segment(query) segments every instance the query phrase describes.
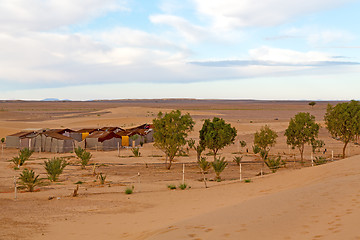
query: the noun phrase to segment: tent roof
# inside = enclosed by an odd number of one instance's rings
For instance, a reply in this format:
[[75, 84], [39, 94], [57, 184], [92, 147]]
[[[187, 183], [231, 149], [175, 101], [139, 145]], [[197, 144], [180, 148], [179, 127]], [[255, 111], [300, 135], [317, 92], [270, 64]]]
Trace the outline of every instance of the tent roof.
[[105, 132], [101, 131], [97, 131], [95, 132], [94, 132], [87, 137], [88, 138], [97, 138], [99, 142], [104, 142], [102, 141], [108, 140], [114, 138], [120, 138], [122, 137], [113, 132]]
[[54, 132], [50, 132], [52, 131], [43, 133], [45, 136], [53, 138], [60, 140], [73, 140], [73, 138], [65, 136], [61, 134]]
[[23, 137], [27, 137], [25, 136], [35, 133], [32, 131], [23, 131], [19, 132], [8, 136], [20, 137], [19, 138]]

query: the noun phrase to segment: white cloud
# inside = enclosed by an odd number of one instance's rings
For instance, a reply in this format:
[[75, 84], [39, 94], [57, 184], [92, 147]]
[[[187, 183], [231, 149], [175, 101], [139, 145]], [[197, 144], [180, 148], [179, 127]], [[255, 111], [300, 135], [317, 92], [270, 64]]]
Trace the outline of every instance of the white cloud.
[[119, 11], [128, 10], [125, 6], [125, 2], [116, 0], [89, 0], [85, 1], [63, 0], [13, 0], [0, 1], [0, 29], [8, 31], [39, 30], [41, 31], [54, 29], [72, 24], [81, 23], [95, 17], [97, 17], [109, 11]]
[[219, 29], [231, 29], [240, 27], [263, 26], [272, 26], [284, 23], [296, 17], [306, 14], [335, 7], [348, 2], [352, 2], [354, 0], [319, 0], [315, 1], [305, 0], [295, 0], [291, 1], [285, 0], [261, 0], [257, 1], [245, 0], [240, 1], [236, 0], [193, 0], [199, 13], [210, 18], [214, 26]]

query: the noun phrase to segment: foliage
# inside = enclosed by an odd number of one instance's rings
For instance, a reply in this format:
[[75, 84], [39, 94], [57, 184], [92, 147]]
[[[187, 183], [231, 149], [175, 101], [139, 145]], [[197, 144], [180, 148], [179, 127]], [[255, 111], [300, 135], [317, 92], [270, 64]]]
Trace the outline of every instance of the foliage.
[[278, 136], [276, 132], [271, 129], [268, 125], [264, 125], [266, 126], [261, 127], [260, 131], [257, 131], [254, 135], [254, 148], [253, 146], [254, 153], [260, 153], [261, 157], [264, 161], [267, 157], [271, 147], [275, 145], [276, 141], [276, 139]]
[[325, 157], [319, 156], [318, 158], [317, 155], [313, 161], [315, 164], [316, 165], [321, 165], [326, 163], [327, 161]]
[[78, 181], [75, 183], [73, 184], [82, 184], [86, 182], [83, 182], [79, 180], [80, 181]]
[[176, 189], [176, 186], [173, 184], [169, 184], [167, 187], [172, 190]]
[[39, 185], [41, 181], [38, 179], [39, 175], [35, 176], [35, 172], [32, 170], [24, 169], [20, 175], [19, 179], [20, 181], [20, 185], [23, 187], [27, 188], [29, 192], [33, 192], [35, 187]]
[[276, 157], [278, 158], [270, 158], [270, 157], [264, 160], [265, 163], [272, 172], [275, 173], [277, 170], [278, 169], [283, 165], [284, 165], [284, 163], [281, 159], [281, 156]]
[[330, 103], [327, 108], [327, 111], [325, 115], [325, 120], [326, 126], [328, 130], [333, 137], [338, 138], [344, 143], [343, 150], [343, 158], [345, 158], [345, 154], [346, 148], [349, 142], [354, 140], [356, 136], [360, 135], [360, 105], [358, 101], [353, 100], [350, 102], [340, 103], [333, 107]]
[[80, 148], [82, 147], [77, 147], [79, 148], [75, 148], [75, 152], [77, 156], [80, 160], [81, 166], [82, 164], [82, 169], [85, 169], [86, 166], [89, 162], [92, 157], [92, 154], [91, 153], [86, 151], [87, 150]]
[[191, 139], [188, 142], [189, 147], [194, 149], [196, 151], [197, 155], [197, 161], [200, 161], [202, 152], [205, 150], [204, 146], [203, 146], [199, 144], [195, 145], [195, 140]]
[[309, 102], [308, 105], [312, 107], [314, 107], [316, 104], [316, 102], [312, 101], [313, 102]]
[[185, 183], [181, 184], [180, 183], [179, 187], [181, 190], [185, 190], [186, 189], [188, 185]]
[[64, 169], [68, 164], [65, 159], [55, 157], [51, 159], [49, 159], [46, 161], [44, 161], [45, 167], [45, 169], [47, 172], [49, 180], [54, 182], [58, 180], [59, 175], [62, 174], [62, 173]]
[[244, 156], [234, 156], [233, 161], [236, 162], [236, 163], [239, 167], [241, 161], [243, 157]]
[[315, 140], [311, 142], [312, 150], [313, 153], [315, 153], [317, 149], [319, 152], [320, 150], [324, 145], [325, 147], [325, 142], [322, 140]]
[[247, 145], [246, 141], [242, 140], [239, 141], [241, 147], [243, 148], [244, 147]]
[[135, 157], [140, 157], [141, 156], [140, 149], [137, 147], [133, 148], [131, 150]]
[[132, 188], [128, 187], [125, 189], [125, 194], [132, 194], [134, 189], [134, 186], [130, 187]]
[[13, 163], [19, 168], [21, 166], [30, 158], [34, 151], [32, 150], [27, 149], [29, 148], [25, 148], [21, 150], [19, 150], [19, 153], [17, 157], [13, 157], [12, 160]]
[[301, 112], [290, 119], [289, 125], [284, 134], [287, 138], [287, 144], [298, 148], [300, 152], [301, 158], [301, 162], [303, 162], [303, 156], [305, 144], [310, 144], [315, 142], [320, 128], [320, 125], [315, 122], [315, 117], [309, 113]]
[[99, 175], [100, 184], [103, 184], [101, 185], [105, 184], [105, 182], [107, 175], [103, 175], [101, 172]]
[[216, 180], [221, 180], [220, 174], [221, 174], [228, 164], [226, 160], [225, 162], [225, 157], [224, 157], [220, 159], [220, 158], [221, 157], [217, 158], [212, 162], [212, 166], [215, 172], [216, 176]]
[[[181, 148], [183, 146], [187, 143], [186, 138], [189, 132], [193, 130], [194, 122], [189, 113], [182, 115], [180, 111], [176, 110], [164, 115], [160, 111], [157, 118], [153, 119], [154, 131], [154, 135], [155, 146], [160, 149], [166, 154], [166, 158], [165, 165], [167, 169], [170, 169], [173, 160], [176, 155]], [[169, 164], [166, 163], [169, 158]]]
[[201, 157], [199, 161], [198, 159], [198, 163], [197, 161], [199, 167], [201, 171], [205, 174], [207, 173], [211, 165], [210, 164], [205, 157]]
[[251, 179], [245, 179], [244, 182], [246, 183], [250, 183], [251, 181]]
[[5, 138], [1, 138], [1, 143], [4, 143], [5, 142]]
[[214, 155], [214, 161], [216, 158], [216, 156], [219, 150], [223, 149], [224, 147], [234, 143], [236, 135], [237, 135], [237, 131], [235, 127], [231, 127], [231, 125], [226, 123], [223, 119], [215, 117], [210, 122], [210, 119], [206, 119], [200, 131], [200, 145], [205, 147], [213, 151]]

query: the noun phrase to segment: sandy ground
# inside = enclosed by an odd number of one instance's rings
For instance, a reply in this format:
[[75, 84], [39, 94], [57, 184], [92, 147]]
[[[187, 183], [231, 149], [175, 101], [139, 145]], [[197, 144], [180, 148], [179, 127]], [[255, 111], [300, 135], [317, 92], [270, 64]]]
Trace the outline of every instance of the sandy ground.
[[[92, 151], [93, 157], [91, 163], [97, 163], [96, 172], [106, 174], [106, 182], [103, 186], [93, 174], [92, 165], [82, 170], [73, 154], [35, 153], [21, 170], [14, 170], [10, 159], [17, 154], [17, 149], [3, 149], [0, 162], [0, 239], [243, 239], [360, 239], [360, 232], [357, 227], [360, 211], [360, 165], [359, 146], [351, 144], [347, 153], [351, 158], [339, 160], [342, 144], [329, 136], [323, 127], [318, 136], [326, 142], [327, 153], [316, 153], [329, 159], [333, 150], [335, 159], [324, 165], [311, 167], [309, 146], [305, 151], [306, 165], [300, 166], [298, 151], [287, 148], [283, 134], [290, 118], [299, 111], [307, 111], [315, 115], [321, 124], [327, 103], [319, 103], [313, 109], [304, 102], [260, 102], [206, 101], [167, 100], [148, 101], [106, 102], [85, 103], [82, 109], [82, 103], [42, 103], [0, 102], [0, 137], [25, 129], [68, 127], [72, 128], [112, 126], [132, 127], [152, 120], [160, 110], [164, 112], [173, 109], [180, 109], [191, 114], [196, 122], [195, 130], [189, 135], [196, 140], [204, 118], [222, 117], [238, 129], [238, 139], [247, 140], [249, 154], [236, 143], [220, 152], [230, 163], [222, 174], [222, 182], [211, 181], [215, 176], [211, 170], [207, 176], [209, 188], [205, 189], [200, 173], [195, 163], [195, 153], [192, 149], [187, 156], [178, 156], [170, 172], [164, 168], [164, 154], [149, 143], [140, 149], [142, 156], [138, 158], [133, 157], [130, 149], [122, 149], [119, 156], [117, 151], [103, 152]], [[278, 132], [279, 137], [276, 145], [270, 152], [274, 155], [281, 155], [287, 162], [286, 167], [274, 174], [261, 164], [259, 157], [251, 153], [253, 133], [266, 123]], [[34, 193], [20, 191], [14, 200], [13, 178], [25, 167], [33, 170], [43, 178], [44, 184]], [[48, 183], [42, 161], [55, 156], [66, 157], [71, 164], [67, 167], [57, 183]], [[239, 182], [239, 167], [231, 161], [233, 156], [243, 155], [242, 179], [251, 179], [251, 183]], [[168, 190], [168, 184], [180, 185], [182, 179], [183, 164], [185, 164], [185, 182], [192, 188], [185, 190]], [[79, 197], [70, 196], [80, 180]], [[134, 186], [134, 193], [130, 195], [123, 194], [125, 189]], [[24, 120], [24, 112], [28, 115], [32, 113], [42, 113]], [[257, 176], [261, 171], [266, 175]], [[213, 156], [207, 156], [210, 161]]]

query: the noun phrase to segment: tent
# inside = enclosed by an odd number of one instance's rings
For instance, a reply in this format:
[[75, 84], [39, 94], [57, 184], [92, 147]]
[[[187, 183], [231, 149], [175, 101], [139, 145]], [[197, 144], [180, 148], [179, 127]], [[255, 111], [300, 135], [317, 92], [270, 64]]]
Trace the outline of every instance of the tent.
[[100, 150], [108, 151], [109, 150], [116, 150], [119, 145], [120, 147], [122, 142], [121, 140], [121, 136], [120, 136], [113, 132], [96, 131], [89, 135], [85, 140], [85, 144], [86, 148]]
[[46, 132], [42, 133], [42, 150], [47, 152], [60, 153], [69, 152], [73, 151], [75, 146], [73, 138], [59, 134], [60, 133], [53, 132], [49, 131], [51, 132]]
[[6, 138], [6, 147], [9, 148], [29, 148], [30, 146], [30, 138], [29, 138], [26, 136], [32, 137], [37, 133], [33, 131], [22, 131], [8, 136]]

